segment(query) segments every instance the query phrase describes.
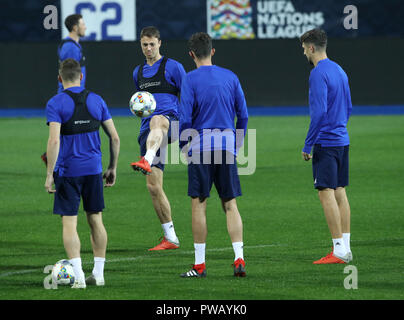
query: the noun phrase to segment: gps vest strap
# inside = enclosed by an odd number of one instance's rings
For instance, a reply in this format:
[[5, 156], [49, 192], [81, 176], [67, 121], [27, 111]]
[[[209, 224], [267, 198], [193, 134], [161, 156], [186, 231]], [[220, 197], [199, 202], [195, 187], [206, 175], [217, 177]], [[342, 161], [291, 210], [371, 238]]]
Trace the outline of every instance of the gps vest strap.
[[152, 77], [148, 78], [143, 77], [143, 70], [144, 64], [139, 66], [137, 78], [138, 85], [141, 91], [147, 91], [153, 94], [156, 93], [166, 93], [176, 95], [178, 94], [179, 90], [174, 86], [167, 81], [165, 77], [165, 69], [166, 63], [168, 59], [165, 57], [163, 57], [158, 70], [156, 74]]
[[81, 56], [81, 60], [79, 62], [81, 67], [85, 66], [85, 56], [84, 56], [82, 47], [80, 47], [78, 43], [75, 41], [71, 39], [63, 39], [59, 45], [58, 48], [59, 63], [61, 62], [60, 57], [60, 51], [63, 45], [68, 42], [71, 42], [75, 45], [80, 49]]
[[71, 135], [90, 132], [98, 131], [102, 121], [96, 119], [89, 113], [86, 101], [89, 93], [91, 93], [86, 89], [79, 93], [74, 93], [68, 90], [64, 90], [63, 92], [70, 96], [73, 100], [75, 105], [74, 111], [72, 117], [65, 123], [61, 124], [61, 135]]

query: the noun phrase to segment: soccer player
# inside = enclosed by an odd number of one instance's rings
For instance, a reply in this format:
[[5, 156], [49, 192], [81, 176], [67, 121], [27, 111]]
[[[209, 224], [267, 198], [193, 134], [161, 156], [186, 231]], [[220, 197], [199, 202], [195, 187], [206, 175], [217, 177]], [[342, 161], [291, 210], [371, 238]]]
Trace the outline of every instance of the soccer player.
[[[74, 59], [79, 62], [81, 67], [81, 71], [83, 75], [80, 84], [83, 88], [85, 87], [86, 75], [85, 57], [81, 46], [79, 43], [80, 38], [85, 36], [86, 26], [84, 21], [82, 15], [78, 14], [73, 14], [66, 17], [65, 21], [65, 25], [69, 32], [69, 34], [66, 38], [62, 40], [58, 47], [57, 53], [58, 55], [59, 64], [65, 60], [69, 58]], [[64, 88], [62, 83], [58, 80], [58, 93], [62, 92]], [[41, 158], [47, 166], [47, 154], [46, 152], [41, 155]]]
[[[85, 88], [86, 74], [85, 58], [81, 44], [79, 42], [80, 38], [85, 36], [86, 27], [85, 23], [81, 14], [73, 14], [66, 17], [65, 21], [65, 25], [69, 32], [69, 35], [64, 39], [60, 43], [57, 51], [58, 55], [59, 63], [69, 58], [74, 59], [80, 63], [81, 69], [83, 76], [80, 85]], [[63, 87], [61, 82], [58, 82], [58, 93], [63, 92]]]
[[[120, 146], [120, 141], [112, 119], [105, 102], [100, 96], [79, 86], [83, 76], [79, 63], [73, 59], [67, 59], [60, 64], [59, 79], [63, 83], [64, 91], [56, 95], [49, 100], [46, 107], [47, 121], [49, 128], [49, 137], [47, 146], [48, 162], [45, 186], [46, 191], [54, 194], [54, 213], [62, 216], [64, 246], [68, 257], [73, 266], [75, 277], [75, 282], [71, 288], [85, 288], [86, 284], [104, 285], [104, 268], [107, 240], [107, 234], [102, 219], [102, 212], [104, 208], [103, 187], [103, 178], [107, 179], [104, 187], [110, 187], [115, 184], [117, 164]], [[77, 225], [77, 216], [81, 197], [83, 201], [83, 205], [91, 231], [91, 240], [94, 257], [94, 267], [91, 275], [85, 281], [80, 255], [80, 240], [76, 229]], [[99, 128], [101, 126], [109, 137], [110, 151], [110, 163], [103, 176], [102, 169]]]
[[170, 204], [163, 188], [164, 159], [160, 159], [161, 150], [167, 147], [167, 142], [171, 144], [171, 122], [178, 120], [178, 114], [179, 96], [183, 76], [185, 75], [185, 71], [183, 67], [179, 62], [161, 55], [160, 50], [161, 42], [159, 30], [155, 27], [151, 26], [142, 29], [140, 36], [140, 42], [142, 51], [146, 59], [144, 63], [136, 67], [133, 72], [133, 77], [135, 85], [137, 91], [148, 91], [154, 95], [156, 102], [156, 109], [152, 115], [142, 119], [138, 142], [140, 146], [141, 157], [140, 161], [131, 163], [132, 168], [136, 171], [140, 171], [146, 175], [146, 184], [152, 199], [153, 205], [161, 224], [164, 234], [161, 242], [149, 251], [158, 250], [175, 249], [179, 248], [179, 241], [175, 231], [172, 219]]
[[[213, 182], [221, 199], [222, 207], [226, 215], [227, 227], [234, 251], [235, 256], [233, 265], [234, 276], [246, 276], [243, 248], [243, 229], [242, 220], [237, 206], [236, 197], [241, 196], [241, 190], [236, 161], [237, 149], [242, 146], [242, 141], [235, 141], [236, 129], [242, 129], [245, 135], [248, 121], [248, 114], [244, 94], [237, 76], [231, 71], [212, 64], [212, 60], [215, 50], [212, 46], [211, 36], [202, 32], [192, 35], [189, 41], [189, 54], [196, 64], [197, 69], [190, 72], [184, 77], [181, 90], [180, 119], [180, 147], [187, 143], [183, 136], [193, 136], [190, 142], [188, 155], [193, 158], [188, 164], [188, 194], [191, 198], [192, 214], [192, 229], [194, 241], [195, 257], [195, 262], [191, 270], [182, 274], [181, 277], [206, 277], [205, 255], [207, 234], [206, 213], [207, 202]], [[236, 128], [233, 126], [237, 115]]]
[[314, 186], [318, 193], [332, 238], [333, 246], [333, 251], [321, 259], [313, 262], [318, 264], [349, 263], [352, 259], [352, 253], [350, 247], [350, 208], [345, 189], [349, 181], [349, 146], [350, 142], [347, 129], [347, 125], [352, 109], [350, 90], [347, 76], [343, 69], [336, 63], [328, 58], [326, 53], [327, 41], [326, 33], [320, 29], [313, 29], [303, 34], [300, 39], [304, 52], [310, 64], [315, 65], [309, 77], [309, 89], [310, 125], [302, 152], [302, 156], [305, 161], [312, 159]]

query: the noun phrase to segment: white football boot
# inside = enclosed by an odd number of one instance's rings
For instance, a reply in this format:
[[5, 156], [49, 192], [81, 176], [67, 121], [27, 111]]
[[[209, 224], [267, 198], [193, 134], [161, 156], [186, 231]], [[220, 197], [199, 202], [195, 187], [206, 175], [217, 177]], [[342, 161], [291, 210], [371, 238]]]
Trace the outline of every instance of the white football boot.
[[86, 284], [85, 281], [82, 281], [76, 280], [72, 286], [71, 288], [74, 289], [84, 289], [86, 288]]

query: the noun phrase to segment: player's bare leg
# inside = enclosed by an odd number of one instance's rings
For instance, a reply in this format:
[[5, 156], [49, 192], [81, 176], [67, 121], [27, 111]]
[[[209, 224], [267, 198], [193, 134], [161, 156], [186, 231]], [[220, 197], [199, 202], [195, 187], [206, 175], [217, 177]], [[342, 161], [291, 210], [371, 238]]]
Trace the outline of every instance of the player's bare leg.
[[169, 122], [167, 118], [161, 115], [154, 115], [150, 121], [149, 128], [150, 126], [150, 131], [147, 138], [146, 145], [146, 153], [144, 157], [142, 157], [140, 161], [131, 163], [132, 168], [136, 171], [140, 171], [147, 175], [151, 174], [151, 166], [158, 150], [163, 144], [165, 138], [166, 138], [169, 128]]
[[335, 197], [338, 205], [341, 218], [341, 232], [344, 233], [350, 233], [350, 208], [349, 201], [348, 201], [345, 189], [346, 188], [340, 187], [335, 190]]
[[160, 244], [153, 248], [149, 249], [151, 251], [158, 250], [175, 249], [179, 248], [179, 241], [177, 236], [175, 232], [174, 225], [172, 220], [170, 203], [164, 191], [163, 186], [163, 171], [156, 167], [151, 167], [151, 174], [146, 176], [146, 185], [151, 197], [154, 208], [162, 226], [164, 233], [164, 237]]
[[238, 210], [237, 203], [235, 198], [231, 199], [221, 199], [222, 203], [222, 207], [226, 215], [227, 224], [227, 228], [232, 244], [235, 255], [234, 264], [234, 275], [237, 276], [242, 277], [246, 276], [245, 268], [245, 264], [243, 250], [243, 227], [242, 220], [240, 214]]
[[320, 202], [321, 202], [326, 219], [332, 237], [333, 243], [333, 255], [338, 258], [345, 262], [349, 260], [348, 257], [349, 254], [345, 246], [342, 235], [341, 224], [341, 217], [334, 191], [334, 189], [327, 188], [318, 191]]
[[243, 242], [243, 226], [242, 221], [237, 205], [235, 198], [229, 200], [225, 199], [221, 199], [223, 209], [226, 214], [227, 225], [227, 229], [232, 242]]
[[192, 198], [191, 202], [192, 208], [192, 230], [193, 234], [194, 242], [199, 244], [206, 243], [207, 234], [206, 211], [207, 198], [202, 199], [198, 198]]
[[197, 278], [206, 277], [207, 272], [206, 271], [205, 259], [206, 245], [207, 230], [206, 217], [206, 208], [207, 198], [202, 198], [197, 197], [191, 198], [192, 214], [192, 229], [194, 241], [195, 257], [195, 262], [192, 267], [192, 269], [180, 275], [181, 277], [186, 278], [194, 277]]
[[163, 189], [163, 171], [156, 167], [152, 167], [152, 174], [147, 176], [146, 177], [146, 185], [149, 192], [151, 196], [154, 208], [161, 223], [162, 224], [168, 223], [168, 222], [172, 221], [170, 204], [166, 195]]
[[350, 218], [351, 214], [349, 202], [347, 197], [345, 188], [344, 187], [340, 187], [335, 190], [335, 197], [339, 208], [341, 219], [341, 225], [342, 237], [343, 237], [346, 248], [350, 254], [350, 260], [352, 260], [353, 259], [351, 250], [350, 245]]
[[157, 115], [152, 117], [149, 124], [150, 130], [146, 143], [146, 154], [140, 161], [130, 164], [134, 170], [139, 170], [146, 174], [146, 184], [152, 199], [153, 205], [160, 221], [164, 232], [164, 237], [160, 243], [155, 247], [148, 250], [150, 251], [158, 250], [175, 249], [179, 248], [179, 242], [175, 232], [173, 223], [172, 221], [170, 204], [163, 189], [163, 171], [156, 167], [151, 167], [152, 164], [157, 152], [163, 145], [169, 129], [169, 122], [167, 118], [161, 115]]
[[146, 144], [146, 148], [148, 152], [150, 150], [157, 154], [158, 149], [161, 147], [164, 137], [167, 133], [169, 129], [169, 122], [167, 118], [161, 115], [154, 115], [150, 121], [150, 132], [147, 139]]
[[322, 205], [323, 209], [326, 219], [331, 235], [333, 239], [338, 238], [342, 238], [341, 223], [341, 218], [338, 206], [333, 189], [326, 188], [318, 192], [319, 198]]
[[104, 279], [104, 269], [106, 252], [107, 242], [107, 233], [104, 226], [102, 219], [102, 212], [87, 212], [87, 220], [91, 230], [91, 234], [90, 237], [93, 250], [94, 258], [94, 266], [91, 274], [86, 280], [86, 284], [93, 284], [98, 286], [102, 286], [105, 284]]
[[92, 213], [87, 211], [87, 220], [90, 227], [91, 233], [90, 237], [93, 251], [94, 257], [98, 257], [105, 258], [106, 254], [107, 242], [107, 233], [102, 220], [102, 212]]
[[68, 259], [72, 259], [80, 257], [80, 240], [77, 231], [77, 216], [62, 216], [63, 230], [63, 241], [64, 245], [68, 258]]
[[84, 277], [84, 273], [82, 269], [82, 264], [80, 256], [80, 240], [77, 231], [77, 216], [62, 216], [63, 230], [63, 241], [67, 256], [69, 260], [72, 264], [76, 279], [75, 282], [80, 282], [80, 284], [84, 283], [83, 287], [85, 287]]

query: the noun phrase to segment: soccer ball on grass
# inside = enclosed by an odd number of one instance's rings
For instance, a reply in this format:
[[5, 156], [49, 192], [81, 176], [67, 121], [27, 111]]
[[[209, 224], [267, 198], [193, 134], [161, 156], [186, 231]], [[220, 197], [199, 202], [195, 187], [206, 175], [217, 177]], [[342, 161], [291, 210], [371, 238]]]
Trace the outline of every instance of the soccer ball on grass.
[[52, 270], [52, 277], [53, 281], [59, 285], [69, 285], [74, 283], [75, 277], [74, 273], [73, 266], [68, 260], [64, 259], [55, 263]]

